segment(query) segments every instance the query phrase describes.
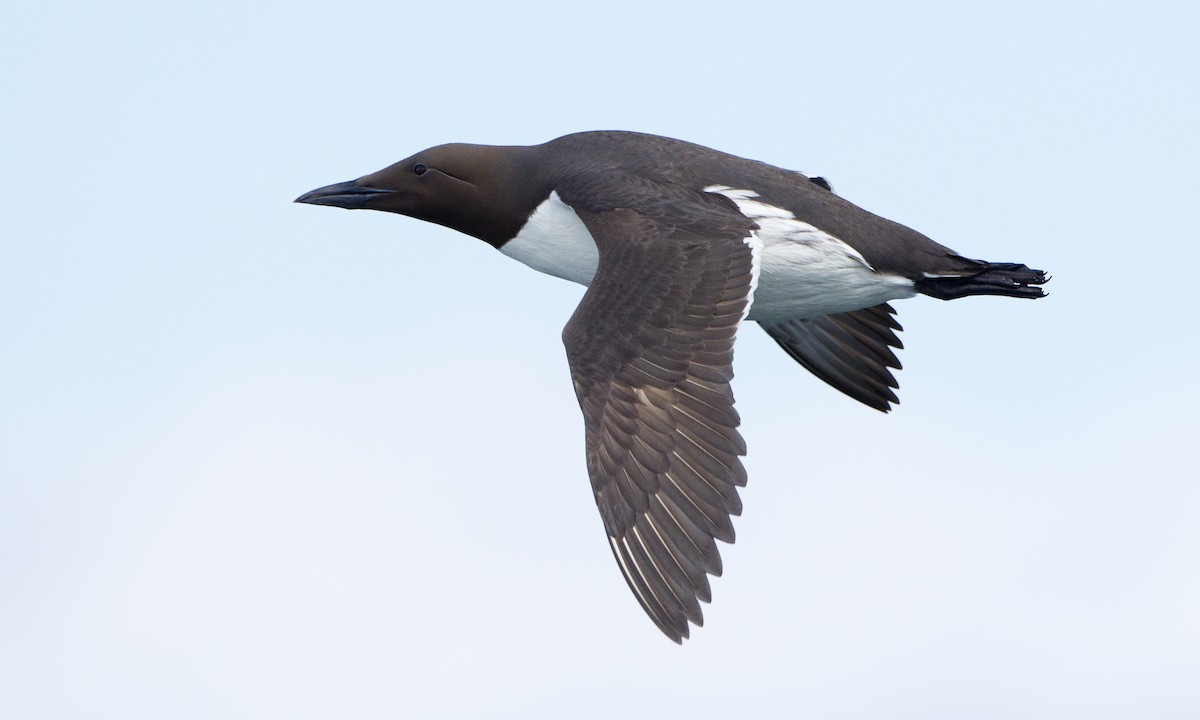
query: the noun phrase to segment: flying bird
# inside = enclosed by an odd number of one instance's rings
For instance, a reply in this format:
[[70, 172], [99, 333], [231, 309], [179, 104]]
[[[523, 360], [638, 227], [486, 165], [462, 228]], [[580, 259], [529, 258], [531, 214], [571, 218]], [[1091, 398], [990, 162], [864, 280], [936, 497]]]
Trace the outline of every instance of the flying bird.
[[370, 175], [307, 192], [295, 202], [392, 212], [445, 226], [482, 240], [531, 268], [589, 287], [562, 332], [568, 363], [584, 421], [586, 466], [611, 550], [633, 594], [657, 627], [676, 643], [689, 636], [689, 623], [703, 625], [700, 601], [711, 602], [709, 576], [723, 572], [716, 541], [734, 542], [732, 518], [743, 509], [737, 490], [748, 480], [740, 459], [746, 451], [730, 385], [735, 335], [744, 321], [756, 321], [791, 357], [831, 386], [873, 408], [887, 413], [895, 402], [899, 323], [889, 302], [922, 294], [945, 300], [974, 295], [1042, 298], [1046, 274], [1021, 264], [988, 262], [964, 257], [909, 228], [866, 211], [835, 194], [828, 181], [674, 139], [630, 132], [583, 132], [534, 146], [443, 145], [427, 149]]

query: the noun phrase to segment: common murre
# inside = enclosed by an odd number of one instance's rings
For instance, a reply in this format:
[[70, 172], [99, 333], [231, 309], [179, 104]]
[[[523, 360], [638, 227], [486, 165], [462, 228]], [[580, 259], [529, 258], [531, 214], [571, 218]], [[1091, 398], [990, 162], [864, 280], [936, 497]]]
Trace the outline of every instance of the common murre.
[[688, 622], [703, 624], [699, 602], [712, 600], [707, 574], [721, 575], [721, 561], [715, 541], [734, 542], [731, 518], [742, 510], [736, 488], [747, 481], [740, 459], [745, 451], [731, 389], [733, 340], [742, 320], [757, 321], [791, 356], [831, 386], [878, 410], [889, 411], [898, 386], [889, 368], [901, 367], [891, 348], [900, 348], [891, 301], [920, 294], [945, 299], [984, 294], [1038, 299], [1046, 274], [1019, 264], [985, 262], [966, 258], [908, 228], [865, 211], [834, 194], [827, 181], [673, 139], [627, 132], [591, 132], [569, 135], [539, 146], [505, 147], [458, 144], [433, 147], [371, 175], [307, 192], [296, 202], [389, 211], [444, 225], [485, 241], [532, 268], [590, 287], [562, 333], [575, 389], [584, 416], [587, 468], [611, 548], [632, 591], [656, 625], [677, 643], [689, 634]]

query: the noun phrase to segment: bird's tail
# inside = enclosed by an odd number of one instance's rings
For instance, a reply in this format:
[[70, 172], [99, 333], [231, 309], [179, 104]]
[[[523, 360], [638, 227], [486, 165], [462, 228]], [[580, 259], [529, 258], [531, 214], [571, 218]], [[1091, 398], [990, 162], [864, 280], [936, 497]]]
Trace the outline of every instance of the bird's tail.
[[1013, 263], [995, 263], [980, 261], [968, 261], [976, 264], [973, 268], [951, 274], [928, 276], [915, 280], [916, 288], [920, 293], [944, 300], [949, 300], [972, 295], [994, 295], [1033, 299], [1047, 295], [1040, 286], [1050, 280], [1044, 271], [1032, 269], [1023, 264]]

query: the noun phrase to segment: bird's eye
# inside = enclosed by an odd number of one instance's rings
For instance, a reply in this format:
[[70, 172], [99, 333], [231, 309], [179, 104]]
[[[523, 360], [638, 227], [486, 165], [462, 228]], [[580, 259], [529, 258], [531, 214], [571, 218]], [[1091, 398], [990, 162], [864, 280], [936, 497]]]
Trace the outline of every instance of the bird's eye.
[[415, 175], [420, 176], [424, 175], [428, 171], [428, 167], [422, 163], [418, 163], [413, 166], [412, 170]]

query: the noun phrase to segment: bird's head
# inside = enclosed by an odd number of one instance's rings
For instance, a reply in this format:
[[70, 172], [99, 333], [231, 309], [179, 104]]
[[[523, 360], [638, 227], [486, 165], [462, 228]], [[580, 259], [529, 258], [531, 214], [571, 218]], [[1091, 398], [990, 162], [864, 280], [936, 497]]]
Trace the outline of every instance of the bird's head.
[[549, 195], [549, 187], [541, 188], [529, 171], [519, 148], [463, 144], [448, 144], [427, 149], [381, 170], [354, 180], [321, 187], [301, 195], [294, 202], [354, 209], [370, 209], [391, 212], [446, 226], [498, 246], [514, 236], [540, 201]]

